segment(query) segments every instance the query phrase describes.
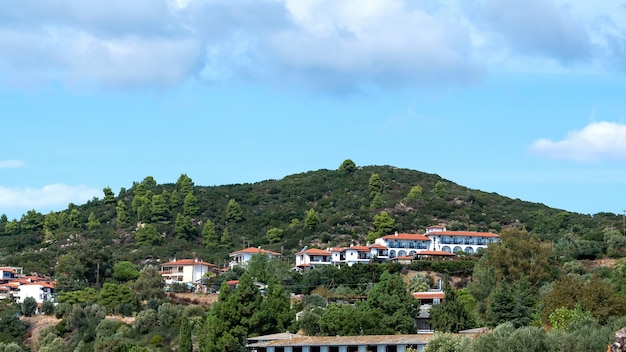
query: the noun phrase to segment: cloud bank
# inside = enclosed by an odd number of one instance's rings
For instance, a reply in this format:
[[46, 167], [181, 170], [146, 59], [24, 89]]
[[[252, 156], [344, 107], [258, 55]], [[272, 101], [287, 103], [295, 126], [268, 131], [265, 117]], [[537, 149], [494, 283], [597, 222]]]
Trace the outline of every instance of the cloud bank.
[[12, 86], [59, 82], [69, 85], [90, 85], [118, 89], [172, 86], [193, 78], [214, 84], [234, 80], [293, 87], [352, 89], [365, 86], [396, 87], [469, 84], [481, 79], [494, 63], [527, 62], [530, 67], [539, 59], [560, 65], [585, 64], [626, 71], [622, 55], [626, 46], [625, 7], [606, 1], [595, 2], [592, 9], [578, 2], [562, 1], [507, 1], [485, 0], [468, 3], [460, 1], [357, 0], [179, 0], [95, 1], [43, 0], [38, 2], [11, 1], [0, 14], [0, 82]]
[[591, 161], [616, 160], [626, 162], [626, 125], [610, 122], [593, 122], [581, 130], [569, 132], [564, 139], [559, 141], [553, 141], [549, 139], [541, 139], [533, 143], [530, 148], [530, 151], [538, 155], [559, 159], [567, 159], [579, 161]]
[[27, 187], [23, 188], [10, 188], [0, 187], [0, 213], [24, 209], [36, 209], [40, 211], [43, 209], [52, 209], [59, 210], [63, 209], [70, 203], [75, 203], [80, 204], [92, 199], [102, 192], [96, 189], [90, 188], [84, 185], [74, 186], [66, 185], [62, 183], [58, 183], [45, 186], [39, 189]]

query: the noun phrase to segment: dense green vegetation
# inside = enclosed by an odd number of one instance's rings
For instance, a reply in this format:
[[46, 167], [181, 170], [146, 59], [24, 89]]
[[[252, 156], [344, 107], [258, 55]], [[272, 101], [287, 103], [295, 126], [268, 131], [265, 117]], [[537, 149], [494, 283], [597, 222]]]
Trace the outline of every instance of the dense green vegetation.
[[[195, 185], [189, 176], [182, 174], [175, 184], [159, 184], [150, 176], [115, 194], [109, 187], [103, 189], [103, 199], [94, 199], [82, 205], [71, 204], [63, 211], [40, 214], [35, 209], [14, 220], [0, 215], [0, 265], [23, 266], [25, 273], [35, 272], [56, 278], [60, 305], [46, 311], [63, 319], [53, 328], [45, 330], [39, 338], [40, 351], [80, 350], [127, 351], [190, 349], [190, 336], [203, 337], [194, 343], [204, 351], [238, 350], [247, 336], [289, 330], [321, 335], [410, 332], [410, 318], [416, 316], [415, 303], [406, 287], [429, 287], [428, 272], [442, 278], [455, 278], [452, 285], [446, 285], [447, 301], [432, 311], [434, 325], [443, 332], [481, 326], [498, 327], [490, 336], [495, 341], [513, 328], [514, 336], [534, 336], [546, 346], [561, 341], [587, 321], [594, 330], [583, 343], [593, 347], [607, 343], [608, 333], [626, 313], [626, 264], [619, 262], [613, 267], [590, 267], [588, 260], [623, 257], [626, 249], [622, 217], [609, 213], [590, 215], [578, 214], [463, 187], [434, 175], [387, 166], [358, 167], [348, 159], [336, 170], [319, 170], [256, 183], [207, 187]], [[477, 254], [457, 258], [453, 261], [416, 261], [409, 265], [386, 263], [339, 268], [328, 266], [302, 274], [292, 271], [294, 253], [305, 246], [322, 248], [364, 243], [392, 231], [419, 232], [432, 225], [444, 223], [451, 230], [494, 231], [500, 233], [502, 241]], [[249, 246], [260, 246], [284, 254], [282, 261], [256, 255], [248, 266], [206, 279], [211, 288], [220, 290], [220, 300], [208, 311], [198, 306], [177, 306], [166, 297], [156, 265], [174, 258], [199, 258], [225, 267], [229, 252]], [[19, 307], [4, 306], [0, 311], [1, 334], [0, 348], [20, 348], [26, 326], [12, 315], [16, 312], [32, 314], [31, 305]], [[495, 343], [491, 340], [452, 341], [444, 334], [441, 345], [456, 344], [472, 350], [486, 350]], [[132, 325], [103, 318], [111, 314], [137, 317]], [[288, 293], [304, 294], [302, 301], [291, 307], [288, 301]], [[223, 282], [239, 278], [241, 285], [232, 291]], [[268, 284], [264, 295], [254, 282]], [[295, 311], [303, 313], [297, 325], [294, 320]], [[409, 280], [407, 273], [422, 272]]]

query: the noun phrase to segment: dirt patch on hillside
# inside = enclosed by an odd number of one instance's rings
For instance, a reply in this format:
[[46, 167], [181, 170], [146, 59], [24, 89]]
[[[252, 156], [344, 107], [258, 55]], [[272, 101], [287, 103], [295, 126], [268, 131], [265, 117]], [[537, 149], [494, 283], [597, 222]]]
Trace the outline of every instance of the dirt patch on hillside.
[[30, 347], [37, 345], [37, 338], [40, 332], [45, 328], [58, 324], [60, 320], [53, 316], [41, 315], [30, 317], [21, 317], [20, 320], [27, 322], [29, 326], [24, 344]]
[[614, 268], [618, 260], [610, 258], [605, 258], [607, 259], [587, 260], [582, 260], [580, 261], [584, 266], [587, 271], [588, 271], [600, 268]]
[[191, 293], [169, 293], [169, 297], [174, 305], [198, 305], [202, 306], [206, 308], [210, 308], [212, 304], [218, 300], [218, 294]]

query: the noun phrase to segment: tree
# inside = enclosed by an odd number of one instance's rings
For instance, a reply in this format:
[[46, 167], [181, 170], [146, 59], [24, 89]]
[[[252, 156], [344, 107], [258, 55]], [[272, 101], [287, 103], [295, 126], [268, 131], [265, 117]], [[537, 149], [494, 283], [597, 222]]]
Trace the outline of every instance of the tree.
[[136, 298], [127, 284], [121, 284], [105, 283], [102, 289], [100, 292], [99, 303], [106, 307], [108, 312], [111, 313], [113, 312], [115, 308], [121, 304], [125, 304], [136, 305]]
[[211, 219], [207, 219], [203, 227], [202, 232], [202, 237], [205, 248], [209, 249], [214, 248], [218, 246], [218, 238], [214, 224]]
[[213, 304], [213, 308], [209, 311], [201, 341], [201, 350], [207, 352], [235, 352], [241, 350], [245, 344], [244, 342], [249, 333], [259, 331], [260, 325], [262, 321], [261, 306], [261, 294], [248, 273], [244, 273], [239, 279], [239, 283], [233, 293], [225, 282], [221, 286], [218, 301]]
[[445, 196], [446, 191], [444, 182], [440, 181], [436, 181], [438, 182], [436, 183], [433, 191], [437, 197], [441, 197]]
[[88, 217], [87, 228], [90, 229], [94, 229], [100, 227], [101, 223], [98, 220], [93, 212], [90, 212], [89, 216]]
[[279, 228], [270, 228], [272, 229], [268, 229], [266, 233], [266, 237], [269, 243], [273, 243], [280, 242], [282, 238], [283, 230]]
[[43, 229], [44, 220], [44, 216], [40, 213], [39, 213], [34, 210], [29, 210], [26, 214], [22, 216], [21, 221], [21, 227], [27, 231], [34, 232]]
[[349, 174], [355, 171], [356, 169], [356, 164], [352, 161], [353, 160], [347, 159], [339, 166], [338, 171], [339, 173], [344, 174]]
[[123, 201], [119, 200], [117, 203], [116, 210], [116, 224], [118, 228], [121, 228], [129, 225], [130, 223], [130, 217], [128, 216], [127, 207], [125, 203]]
[[228, 228], [226, 226], [223, 230], [220, 240], [221, 244], [228, 247], [231, 243], [232, 241], [232, 237]]
[[183, 215], [188, 216], [194, 216], [199, 214], [200, 210], [200, 209], [197, 203], [197, 199], [193, 194], [193, 192], [188, 192], [185, 197], [183, 203]]
[[189, 319], [189, 317], [183, 315], [181, 322], [179, 333], [179, 349], [177, 349], [181, 352], [192, 352], [193, 348], [192, 341], [192, 331]]
[[319, 216], [317, 215], [316, 211], [312, 208], [310, 208], [306, 214], [304, 221], [304, 227], [309, 230], [314, 231], [317, 226], [320, 222]]
[[406, 197], [407, 200], [412, 201], [418, 200], [422, 198], [423, 194], [423, 190], [421, 186], [416, 185], [412, 187]]
[[377, 195], [382, 193], [383, 188], [383, 184], [379, 174], [375, 173], [370, 176], [368, 188], [370, 192], [370, 198], [373, 198], [372, 199]]
[[295, 311], [291, 308], [291, 304], [289, 295], [284, 288], [279, 282], [273, 282], [268, 285], [266, 294], [263, 298], [261, 305], [261, 325], [259, 333], [265, 334], [285, 332], [295, 319]]
[[133, 287], [137, 295], [140, 300], [157, 300], [165, 297], [165, 292], [164, 288], [165, 282], [160, 272], [153, 266], [146, 266], [141, 270], [139, 278], [134, 283]]
[[407, 286], [407, 288], [409, 293], [420, 292], [428, 291], [430, 287], [428, 280], [424, 274], [421, 273], [417, 273], [411, 277]]
[[49, 240], [53, 238], [55, 233], [60, 227], [59, 217], [58, 217], [57, 213], [50, 211], [44, 218], [44, 226], [43, 224], [44, 231], [44, 235], [46, 240]]
[[195, 236], [195, 230], [193, 226], [191, 218], [187, 215], [183, 215], [179, 213], [176, 218], [175, 225], [175, 233], [177, 238], [187, 240], [192, 240]]
[[193, 191], [194, 183], [191, 178], [190, 178], [185, 174], [181, 174], [177, 180], [176, 185], [179, 192], [184, 196]]
[[140, 244], [158, 245], [161, 241], [161, 237], [157, 230], [155, 226], [150, 224], [144, 224], [138, 227], [134, 236], [135, 243]]
[[432, 307], [430, 311], [431, 321], [431, 328], [440, 332], [447, 332], [456, 333], [459, 331], [470, 327], [470, 318], [462, 303], [457, 300], [455, 291], [451, 288], [448, 280], [446, 278], [444, 285], [444, 290], [445, 296], [443, 302]]
[[106, 204], [111, 204], [115, 203], [115, 195], [111, 188], [107, 186], [108, 187], [103, 188], [104, 197], [103, 202]]
[[163, 194], [152, 195], [152, 199], [150, 203], [151, 209], [151, 221], [154, 222], [169, 223], [170, 219], [170, 213], [169, 206]]
[[243, 212], [238, 202], [231, 198], [228, 202], [226, 208], [226, 217], [228, 221], [237, 222], [239, 222], [243, 220]]
[[114, 273], [113, 275], [116, 280], [123, 282], [125, 282], [137, 279], [140, 275], [140, 273], [131, 262], [127, 261], [122, 261], [115, 264], [113, 268]]
[[21, 308], [22, 314], [27, 317], [33, 316], [35, 314], [37, 307], [37, 303], [34, 297], [25, 297], [23, 301]]
[[407, 292], [406, 287], [401, 277], [396, 274], [390, 274], [389, 271], [384, 271], [381, 275], [379, 281], [368, 293], [362, 312], [367, 317], [377, 317], [376, 326], [363, 327], [366, 334], [408, 334], [415, 332], [415, 319], [419, 313], [417, 306], [418, 303], [412, 295]]
[[387, 211], [383, 211], [379, 214], [374, 216], [373, 224], [376, 231], [368, 233], [367, 240], [369, 242], [373, 242], [375, 239], [387, 234], [393, 230], [395, 226], [395, 220], [391, 217]]

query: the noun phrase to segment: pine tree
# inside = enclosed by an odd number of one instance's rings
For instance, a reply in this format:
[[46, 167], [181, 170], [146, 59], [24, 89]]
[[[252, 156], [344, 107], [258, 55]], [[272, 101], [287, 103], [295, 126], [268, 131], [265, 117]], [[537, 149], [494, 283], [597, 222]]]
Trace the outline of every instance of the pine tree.
[[193, 348], [192, 341], [192, 331], [188, 316], [183, 316], [181, 322], [179, 333], [179, 352], [192, 352]]
[[130, 224], [130, 219], [127, 212], [127, 208], [124, 202], [120, 200], [117, 202], [116, 211], [116, 224], [118, 228], [121, 228], [126, 226]]
[[456, 292], [451, 288], [447, 278], [444, 285], [444, 290], [445, 296], [443, 302], [432, 307], [430, 311], [431, 323], [431, 328], [439, 332], [449, 332], [456, 333], [459, 331], [470, 327], [471, 321], [469, 315], [460, 301], [456, 297]]
[[203, 227], [202, 234], [203, 243], [207, 249], [215, 248], [218, 244], [218, 239], [215, 227], [213, 222], [211, 219], [207, 219]]
[[310, 208], [305, 217], [304, 222], [304, 227], [312, 231], [315, 230], [315, 229], [320, 222], [319, 216], [317, 215], [316, 211], [312, 208]]
[[382, 193], [383, 188], [383, 184], [379, 174], [375, 173], [370, 176], [368, 188], [370, 192], [370, 198], [373, 198], [372, 199], [377, 195]]
[[239, 222], [243, 220], [243, 212], [240, 205], [235, 200], [231, 198], [228, 203], [225, 210], [226, 214], [226, 217], [228, 221], [237, 222]]
[[183, 206], [183, 214], [187, 216], [194, 216], [199, 214], [200, 210], [199, 206], [198, 206], [196, 197], [193, 194], [193, 192], [188, 192], [190, 193], [187, 193], [184, 199]]

